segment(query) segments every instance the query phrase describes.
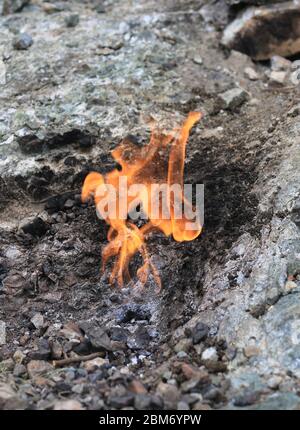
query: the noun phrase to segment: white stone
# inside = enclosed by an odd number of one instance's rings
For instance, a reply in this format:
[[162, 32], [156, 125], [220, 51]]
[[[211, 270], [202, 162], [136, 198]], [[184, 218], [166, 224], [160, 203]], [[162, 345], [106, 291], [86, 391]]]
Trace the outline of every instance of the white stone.
[[244, 71], [245, 76], [250, 80], [253, 80], [254, 81], [259, 79], [259, 75], [258, 74], [254, 69], [250, 67], [246, 67]]
[[272, 71], [270, 74], [270, 79], [271, 81], [279, 84], [283, 84], [285, 81], [287, 76], [287, 72], [285, 71]]
[[2, 345], [6, 344], [6, 323], [4, 321], [0, 321], [0, 345]]
[[210, 347], [206, 349], [202, 352], [201, 358], [204, 361], [218, 361], [218, 357], [216, 348], [214, 347]]

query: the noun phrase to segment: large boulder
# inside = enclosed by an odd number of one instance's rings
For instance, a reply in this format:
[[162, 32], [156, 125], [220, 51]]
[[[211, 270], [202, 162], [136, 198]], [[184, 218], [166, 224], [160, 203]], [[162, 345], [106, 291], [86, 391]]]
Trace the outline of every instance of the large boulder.
[[300, 52], [300, 5], [293, 2], [286, 2], [278, 4], [258, 7], [250, 7], [240, 12], [234, 20], [226, 28], [223, 33], [222, 44], [230, 48], [244, 53], [256, 60], [265, 60], [270, 59], [273, 55], [290, 56]]

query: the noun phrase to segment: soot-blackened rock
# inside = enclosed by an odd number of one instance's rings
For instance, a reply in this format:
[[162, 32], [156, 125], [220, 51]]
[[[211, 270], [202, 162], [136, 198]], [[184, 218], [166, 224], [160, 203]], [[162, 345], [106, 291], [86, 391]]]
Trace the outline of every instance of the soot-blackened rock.
[[35, 217], [33, 218], [29, 218], [24, 220], [20, 226], [20, 228], [24, 233], [29, 234], [34, 237], [40, 237], [44, 235], [47, 231], [49, 227], [48, 226], [46, 222], [44, 221], [39, 217]]

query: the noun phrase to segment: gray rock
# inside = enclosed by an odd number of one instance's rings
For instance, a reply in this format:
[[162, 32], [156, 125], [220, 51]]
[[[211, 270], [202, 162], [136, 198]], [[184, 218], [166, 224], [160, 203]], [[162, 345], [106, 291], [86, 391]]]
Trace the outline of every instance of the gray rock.
[[2, 58], [0, 56], [0, 86], [6, 84], [6, 67], [4, 62]]
[[33, 44], [33, 40], [31, 36], [29, 34], [25, 33], [21, 33], [14, 39], [13, 43], [13, 47], [17, 50], [26, 50]]
[[243, 407], [244, 406], [248, 406], [253, 404], [257, 401], [259, 397], [257, 393], [256, 392], [246, 391], [246, 392], [240, 395], [234, 399], [234, 405]]
[[127, 341], [127, 343], [128, 347], [134, 350], [142, 349], [146, 349], [148, 347], [151, 340], [147, 327], [140, 326], [135, 330], [133, 334]]
[[60, 2], [46, 2], [42, 3], [42, 8], [45, 13], [49, 14], [53, 14], [61, 12], [68, 8], [64, 3]]
[[299, 410], [299, 397], [294, 393], [288, 392], [283, 393], [275, 393], [267, 396], [262, 399], [257, 403], [250, 405], [240, 406], [236, 406], [230, 405], [224, 409], [254, 410]]
[[193, 344], [197, 344], [206, 339], [207, 336], [209, 332], [209, 328], [207, 325], [200, 321], [201, 322], [198, 322], [192, 330], [192, 336]]
[[14, 368], [14, 360], [11, 358], [10, 358], [3, 360], [0, 364], [0, 368], [4, 371], [12, 371]]
[[54, 410], [83, 410], [84, 408], [81, 403], [77, 400], [71, 399], [67, 400], [62, 400], [56, 401], [53, 407]]
[[36, 329], [40, 329], [44, 327], [45, 320], [44, 319], [43, 315], [40, 313], [36, 313], [30, 320], [33, 325]]
[[30, 378], [34, 378], [38, 376], [44, 375], [53, 370], [53, 368], [50, 364], [45, 361], [39, 360], [31, 360], [27, 365], [27, 371], [29, 375]]
[[6, 344], [6, 323], [4, 321], [0, 321], [0, 346]]
[[122, 327], [112, 327], [110, 330], [110, 339], [114, 341], [125, 342], [126, 342], [129, 335], [129, 331]]
[[27, 371], [26, 367], [22, 364], [16, 364], [14, 368], [13, 375], [17, 377], [22, 377], [22, 376], [26, 375]]
[[220, 98], [222, 108], [234, 111], [235, 109], [239, 107], [248, 99], [248, 95], [246, 91], [241, 88], [233, 88], [219, 95], [219, 100]]
[[271, 58], [271, 68], [272, 70], [277, 72], [282, 71], [288, 71], [290, 70], [292, 66], [292, 62], [289, 60], [280, 56], [276, 55]]
[[299, 397], [294, 393], [290, 393], [277, 393], [270, 396], [266, 398], [266, 399], [256, 406], [249, 407], [246, 409], [263, 410], [299, 410], [300, 404]]
[[190, 348], [192, 344], [192, 343], [191, 339], [187, 338], [184, 338], [180, 340], [179, 341], [176, 345], [175, 344], [174, 351], [177, 353], [181, 351], [187, 352]]
[[67, 27], [76, 27], [78, 25], [80, 17], [79, 18], [79, 14], [75, 13], [73, 14], [67, 15], [64, 20]]
[[106, 350], [111, 351], [112, 349], [111, 345], [111, 341], [107, 333], [106, 329], [97, 325], [97, 323], [91, 322], [82, 322], [79, 327], [83, 330], [90, 341], [92, 346], [97, 350], [101, 351]]
[[277, 361], [279, 361], [282, 367], [300, 377], [300, 364], [298, 359], [300, 351], [300, 307], [298, 299], [300, 298], [300, 293], [294, 293], [281, 298], [263, 318], [263, 323], [267, 341], [267, 349], [270, 355]]
[[168, 384], [166, 383], [160, 382], [157, 387], [157, 389], [156, 393], [163, 398], [165, 406], [168, 409], [176, 409], [177, 407], [178, 402], [180, 398], [180, 393], [178, 389], [175, 385]]

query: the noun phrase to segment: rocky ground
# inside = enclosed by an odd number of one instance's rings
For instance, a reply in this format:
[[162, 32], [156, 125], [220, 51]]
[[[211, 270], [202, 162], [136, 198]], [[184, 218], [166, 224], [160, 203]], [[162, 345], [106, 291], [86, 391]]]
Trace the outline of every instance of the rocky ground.
[[[288, 45], [260, 37], [255, 53], [248, 52], [249, 40], [262, 34], [264, 22], [248, 34], [243, 28], [237, 35], [230, 33], [229, 23], [239, 18], [251, 4], [273, 3], [269, 1], [140, 0], [72, 1], [51, 2], [3, 0], [0, 4], [0, 188], [0, 409], [175, 409], [184, 410], [223, 409], [300, 409], [300, 204], [299, 97], [297, 47], [297, 34], [284, 36], [291, 41]], [[187, 150], [185, 181], [205, 184], [205, 226], [202, 234], [194, 242], [178, 243], [157, 233], [150, 238], [149, 249], [163, 282], [162, 292], [156, 295], [152, 279], [142, 291], [132, 285], [120, 290], [111, 288], [108, 283], [109, 268], [101, 274], [101, 249], [106, 243], [107, 226], [96, 217], [94, 206], [80, 203], [80, 188], [88, 171], [107, 172], [115, 166], [109, 152], [127, 135], [134, 135], [141, 144], [149, 139], [149, 116], [171, 127], [192, 110], [203, 111], [204, 117], [191, 134]], [[290, 13], [285, 9], [275, 16], [286, 22]], [[282, 8], [295, 8], [292, 3], [275, 2]], [[244, 50], [257, 61], [231, 48]], [[273, 54], [290, 55], [288, 60]], [[248, 45], [239, 43], [247, 36]]]

